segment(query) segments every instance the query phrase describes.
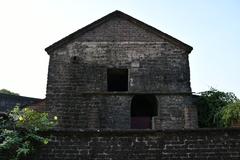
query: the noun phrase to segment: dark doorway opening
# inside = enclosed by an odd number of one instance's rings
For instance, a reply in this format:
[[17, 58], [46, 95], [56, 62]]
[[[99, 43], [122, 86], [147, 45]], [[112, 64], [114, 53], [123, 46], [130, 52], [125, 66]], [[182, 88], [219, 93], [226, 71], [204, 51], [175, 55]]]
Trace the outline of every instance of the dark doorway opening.
[[134, 129], [151, 129], [152, 127], [152, 117], [157, 116], [158, 108], [157, 106], [158, 106], [156, 97], [153, 95], [137, 95], [133, 97], [131, 104], [131, 128]]
[[108, 69], [107, 72], [107, 79], [108, 91], [128, 91], [128, 69]]

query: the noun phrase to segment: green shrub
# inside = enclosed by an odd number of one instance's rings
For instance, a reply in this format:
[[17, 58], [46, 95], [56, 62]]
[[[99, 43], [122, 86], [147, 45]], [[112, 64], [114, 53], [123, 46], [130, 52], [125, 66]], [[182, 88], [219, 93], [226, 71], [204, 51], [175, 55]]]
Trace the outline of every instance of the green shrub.
[[199, 127], [202, 128], [213, 128], [224, 127], [224, 124], [222, 123], [221, 116], [219, 113], [222, 109], [225, 106], [235, 102], [239, 100], [238, 99], [233, 93], [229, 92], [225, 92], [219, 91], [213, 88], [212, 87], [209, 91], [201, 92], [200, 91], [198, 99], [196, 103], [198, 111], [198, 115]]
[[227, 127], [231, 126], [234, 122], [238, 122], [240, 119], [240, 101], [237, 101], [237, 102], [229, 104], [223, 107], [221, 111], [220, 110], [219, 114], [221, 117], [222, 122], [225, 127]]
[[57, 117], [55, 117], [51, 121], [47, 113], [42, 113], [32, 110], [34, 109], [28, 108], [20, 109], [19, 107], [15, 107], [8, 115], [7, 119], [0, 119], [0, 153], [3, 153], [8, 159], [13, 160], [20, 160], [25, 158], [32, 154], [39, 145], [43, 144], [47, 144], [49, 140], [48, 137], [45, 137], [39, 134], [39, 131], [46, 131], [54, 127], [57, 123]]

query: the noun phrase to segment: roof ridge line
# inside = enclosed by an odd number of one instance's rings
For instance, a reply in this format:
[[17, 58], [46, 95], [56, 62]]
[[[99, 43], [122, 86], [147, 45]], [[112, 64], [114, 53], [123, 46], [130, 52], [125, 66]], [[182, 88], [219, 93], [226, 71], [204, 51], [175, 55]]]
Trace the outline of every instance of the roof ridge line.
[[191, 52], [193, 48], [185, 43], [161, 31], [156, 28], [145, 23], [131, 16], [126, 14], [121, 11], [117, 10], [114, 11], [95, 21], [89, 24], [82, 28], [81, 28], [65, 37], [49, 46], [50, 47], [45, 48], [45, 50], [48, 54], [52, 51], [70, 41], [76, 38], [80, 35], [85, 33], [109, 20], [110, 19], [115, 16], [121, 17], [128, 20], [133, 23], [139, 26], [148, 31], [153, 33], [162, 38], [169, 41], [178, 46], [184, 49], [189, 53]]

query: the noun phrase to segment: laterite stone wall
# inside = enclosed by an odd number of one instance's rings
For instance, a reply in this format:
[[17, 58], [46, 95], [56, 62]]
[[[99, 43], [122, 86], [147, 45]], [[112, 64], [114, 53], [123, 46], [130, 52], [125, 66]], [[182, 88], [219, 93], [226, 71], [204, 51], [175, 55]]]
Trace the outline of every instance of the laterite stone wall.
[[[197, 122], [196, 111], [193, 109], [188, 110], [188, 114], [184, 113], [186, 108], [192, 107], [190, 80], [190, 73], [188, 56], [188, 52], [184, 49], [147, 30], [146, 27], [140, 26], [126, 19], [117, 16], [110, 19], [102, 24], [83, 34], [66, 44], [48, 53], [50, 57], [47, 88], [47, 107], [52, 114], [59, 117], [59, 128], [67, 130], [83, 128], [95, 128], [130, 129], [131, 107], [131, 102], [134, 95], [143, 94], [153, 94], [158, 100], [158, 114], [154, 128], [160, 129], [179, 128], [197, 128]], [[108, 68], [128, 69], [128, 91], [120, 92], [109, 92], [107, 89], [107, 72]]]
[[21, 96], [13, 95], [4, 94], [0, 93], [0, 112], [7, 112], [11, 110], [14, 106], [19, 105], [20, 107], [27, 106], [25, 105], [30, 106], [32, 104], [36, 103], [40, 101], [41, 101], [41, 99], [35, 98], [25, 97]]
[[63, 131], [55, 131], [50, 133], [52, 136], [52, 141], [41, 149], [35, 157], [35, 160], [176, 160], [188, 160], [193, 159], [200, 160], [236, 160], [240, 159], [240, 129], [199, 129], [197, 130], [167, 130], [163, 131], [157, 130], [125, 130], [119, 131], [115, 130], [95, 131], [73, 131], [69, 132]]

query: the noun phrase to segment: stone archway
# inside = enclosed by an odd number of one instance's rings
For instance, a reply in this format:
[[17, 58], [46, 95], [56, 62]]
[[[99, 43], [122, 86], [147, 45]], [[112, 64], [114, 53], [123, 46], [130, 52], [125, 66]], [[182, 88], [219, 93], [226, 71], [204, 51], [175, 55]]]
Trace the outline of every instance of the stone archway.
[[152, 117], [157, 116], [158, 114], [158, 105], [156, 97], [153, 95], [148, 95], [144, 94], [146, 95], [135, 95], [132, 100], [131, 105], [131, 128], [134, 129], [151, 129], [153, 128], [152, 123]]

